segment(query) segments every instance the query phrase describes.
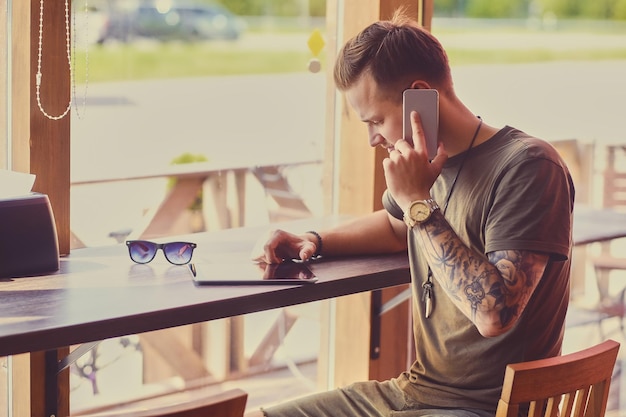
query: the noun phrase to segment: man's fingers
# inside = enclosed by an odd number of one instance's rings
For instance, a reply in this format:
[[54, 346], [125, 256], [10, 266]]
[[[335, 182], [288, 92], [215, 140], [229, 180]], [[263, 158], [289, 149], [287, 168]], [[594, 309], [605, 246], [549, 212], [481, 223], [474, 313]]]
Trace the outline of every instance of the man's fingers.
[[433, 166], [437, 172], [441, 172], [443, 168], [443, 166], [447, 160], [448, 159], [448, 155], [444, 148], [443, 144], [439, 143], [436, 156], [435, 157], [431, 162], [431, 166]]
[[426, 147], [426, 141], [422, 123], [420, 115], [417, 111], [412, 111], [410, 115], [411, 119], [413, 145], [413, 147], [416, 151], [421, 152], [427, 152]]
[[314, 254], [316, 249], [316, 245], [312, 242], [304, 242], [302, 246], [299, 253], [299, 258], [303, 261], [309, 260]]
[[305, 261], [306, 261], [311, 258], [312, 254], [312, 252], [313, 251], [309, 250], [306, 246], [302, 248], [299, 254], [299, 256], [300, 260]]

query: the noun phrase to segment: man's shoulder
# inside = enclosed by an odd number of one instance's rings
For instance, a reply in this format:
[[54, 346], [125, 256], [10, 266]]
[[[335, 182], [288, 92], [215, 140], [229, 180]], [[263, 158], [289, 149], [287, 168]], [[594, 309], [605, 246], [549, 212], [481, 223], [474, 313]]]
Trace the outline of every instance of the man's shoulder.
[[504, 142], [508, 142], [510, 145], [514, 144], [517, 146], [511, 146], [509, 150], [516, 152], [521, 156], [533, 158], [543, 158], [556, 161], [561, 159], [559, 152], [556, 149], [549, 141], [527, 133], [519, 129], [510, 126], [506, 126], [498, 132], [502, 137]]

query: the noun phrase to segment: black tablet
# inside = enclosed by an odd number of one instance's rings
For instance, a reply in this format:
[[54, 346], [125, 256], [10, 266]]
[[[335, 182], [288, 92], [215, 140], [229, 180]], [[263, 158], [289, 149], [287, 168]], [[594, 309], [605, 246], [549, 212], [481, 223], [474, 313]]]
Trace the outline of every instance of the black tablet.
[[247, 262], [241, 263], [213, 263], [191, 264], [188, 265], [194, 281], [195, 285], [281, 285], [308, 284], [315, 283], [317, 279], [314, 274], [305, 263], [299, 262], [286, 261], [279, 264], [271, 264]]

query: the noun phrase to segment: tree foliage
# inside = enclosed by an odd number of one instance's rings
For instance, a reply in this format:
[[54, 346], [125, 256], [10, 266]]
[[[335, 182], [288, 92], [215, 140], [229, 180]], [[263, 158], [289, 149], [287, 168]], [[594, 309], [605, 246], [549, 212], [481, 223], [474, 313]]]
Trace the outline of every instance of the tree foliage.
[[[243, 16], [281, 16], [288, 17], [306, 14], [310, 16], [325, 16], [326, 10], [326, 0], [219, 0], [217, 1], [225, 6], [234, 13]], [[309, 10], [302, 10], [307, 7]]]
[[[626, 19], [626, 0], [434, 0], [435, 14], [439, 16], [461, 16], [477, 18], [523, 18], [532, 15], [550, 14], [558, 18], [577, 18], [611, 20], [618, 19], [622, 20]], [[326, 0], [203, 0], [207, 2], [216, 1], [222, 4], [236, 14], [244, 16], [300, 16], [308, 13], [309, 16], [324, 16], [326, 12]]]
[[549, 14], [559, 18], [577, 18], [607, 20], [626, 20], [626, 0], [491, 0], [434, 0], [435, 14], [442, 16], [462, 16], [480, 18], [521, 18], [538, 15]]

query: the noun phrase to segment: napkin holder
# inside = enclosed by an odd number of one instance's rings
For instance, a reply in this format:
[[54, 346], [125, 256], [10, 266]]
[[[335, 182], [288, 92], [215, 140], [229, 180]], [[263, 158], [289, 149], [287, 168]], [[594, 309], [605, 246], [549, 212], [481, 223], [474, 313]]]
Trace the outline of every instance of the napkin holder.
[[47, 195], [33, 192], [22, 196], [0, 199], [0, 278], [42, 275], [59, 270], [59, 252], [56, 227], [51, 206]]

